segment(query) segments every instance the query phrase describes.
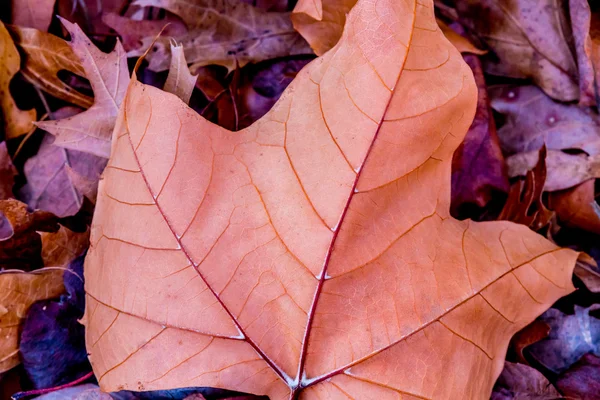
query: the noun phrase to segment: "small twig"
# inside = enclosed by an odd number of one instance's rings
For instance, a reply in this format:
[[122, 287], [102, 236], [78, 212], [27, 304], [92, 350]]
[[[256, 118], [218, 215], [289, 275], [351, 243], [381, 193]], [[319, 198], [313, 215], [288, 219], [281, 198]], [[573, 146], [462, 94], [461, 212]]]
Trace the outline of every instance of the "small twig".
[[85, 381], [93, 376], [93, 372], [89, 372], [83, 376], [69, 383], [50, 388], [43, 389], [39, 389], [28, 391], [20, 392], [16, 393], [11, 396], [12, 400], [22, 399], [26, 397], [42, 395], [48, 393], [75, 386]]

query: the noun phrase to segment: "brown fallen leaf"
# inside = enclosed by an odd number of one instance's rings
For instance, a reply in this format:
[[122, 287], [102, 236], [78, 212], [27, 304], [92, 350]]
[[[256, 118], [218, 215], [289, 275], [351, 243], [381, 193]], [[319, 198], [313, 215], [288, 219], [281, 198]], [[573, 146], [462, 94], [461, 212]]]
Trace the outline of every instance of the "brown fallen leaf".
[[75, 232], [61, 225], [57, 232], [41, 232], [42, 250], [41, 255], [45, 267], [65, 267], [76, 258], [83, 254], [89, 245], [89, 230], [85, 232]]
[[48, 30], [50, 23], [52, 19], [55, 2], [57, 0], [12, 0], [12, 5], [11, 9], [12, 13], [11, 23], [17, 25], [24, 27], [33, 28], [45, 32]]
[[586, 230], [600, 235], [600, 207], [595, 200], [595, 179], [589, 179], [569, 189], [550, 193], [548, 200], [549, 207], [556, 212], [559, 219], [564, 226], [577, 228]]
[[397, 398], [399, 393], [428, 398], [486, 398], [502, 368], [509, 338], [560, 297], [572, 291], [571, 275], [577, 252], [559, 248], [524, 226], [506, 222], [457, 221], [449, 215], [451, 157], [472, 121], [476, 105], [476, 89], [471, 72], [456, 49], [444, 38], [435, 21], [433, 2], [382, 0], [360, 0], [349, 14], [344, 34], [334, 49], [304, 67], [271, 110], [250, 127], [234, 133], [210, 123], [172, 95], [132, 80], [116, 127], [112, 155], [101, 182], [86, 265], [86, 342], [94, 370], [102, 390], [149, 390], [191, 386], [209, 386], [269, 396], [271, 400], [297, 398]]
[[600, 119], [597, 114], [590, 109], [554, 101], [548, 97], [538, 88], [534, 86], [500, 85], [490, 87], [489, 92], [492, 108], [503, 115], [504, 123], [498, 130], [498, 134], [502, 148], [509, 155], [539, 150], [545, 144], [548, 150], [579, 149], [590, 155], [600, 154]]
[[597, 310], [600, 306], [596, 304], [588, 308], [574, 306], [575, 313], [570, 315], [553, 308], [545, 312], [540, 319], [548, 324], [551, 328], [548, 338], [533, 344], [527, 349], [529, 355], [548, 370], [558, 374], [565, 371], [581, 357], [588, 352], [600, 356], [600, 320], [590, 315], [590, 311]]
[[41, 249], [42, 245], [39, 231], [54, 232], [59, 229], [56, 216], [50, 213], [42, 211], [29, 212], [26, 204], [10, 198], [9, 200], [0, 200], [0, 268], [5, 269], [17, 269], [30, 270], [42, 267]]
[[57, 297], [64, 291], [63, 282], [63, 270], [57, 269], [43, 269], [28, 273], [16, 270], [6, 271], [0, 271], [0, 374], [20, 364], [19, 357], [19, 327], [26, 315], [28, 309], [36, 301]]
[[10, 92], [9, 86], [11, 81], [14, 76], [20, 69], [20, 56], [8, 31], [2, 22], [0, 22], [0, 103], [4, 125], [4, 134], [6, 139], [10, 139], [18, 137], [25, 134], [32, 129], [32, 125], [36, 118], [36, 112], [34, 109], [25, 111], [18, 108]]
[[566, 397], [570, 399], [587, 400], [600, 400], [600, 357], [589, 354], [583, 356], [580, 360], [558, 378], [556, 385]]
[[17, 176], [17, 171], [12, 162], [12, 160], [9, 154], [6, 146], [6, 142], [1, 142], [0, 145], [0, 200], [5, 200], [14, 197], [13, 191], [14, 181], [15, 176]]
[[93, 98], [79, 92], [64, 82], [58, 77], [58, 73], [64, 70], [85, 78], [85, 72], [77, 57], [67, 42], [57, 36], [34, 29], [15, 26], [7, 26], [16, 44], [25, 53], [25, 58], [21, 72], [25, 78], [51, 95], [84, 108], [90, 107], [93, 103]]
[[545, 0], [532, 3], [526, 0], [466, 0], [456, 2], [456, 8], [459, 14], [459, 21], [473, 32], [477, 33], [487, 43], [493, 53], [483, 59], [486, 73], [514, 78], [530, 79], [552, 98], [563, 101], [579, 100], [578, 76], [577, 63], [569, 45], [572, 41], [572, 34], [562, 0]]
[[[474, 205], [480, 208], [485, 207], [495, 194], [508, 192], [509, 187], [508, 178], [503, 156], [496, 131], [496, 127], [490, 106], [484, 75], [478, 57], [471, 55], [463, 55], [464, 59], [472, 69], [478, 89], [478, 97], [477, 110], [473, 121], [463, 141], [454, 153], [452, 164], [452, 198], [451, 209], [452, 215], [457, 216], [461, 215], [461, 209]], [[446, 38], [449, 34], [445, 33]]]
[[187, 34], [187, 29], [184, 23], [177, 17], [168, 12], [164, 19], [156, 20], [135, 20], [120, 15], [116, 13], [105, 13], [102, 17], [102, 21], [117, 32], [120, 36], [122, 40], [124, 49], [128, 51], [139, 49], [142, 44], [142, 40], [147, 37], [155, 37], [163, 30], [162, 35], [169, 37], [178, 37]]
[[491, 400], [556, 400], [563, 399], [562, 395], [556, 389], [539, 371], [529, 366], [517, 363], [505, 362], [504, 368], [494, 388]]
[[163, 90], [174, 94], [181, 99], [184, 103], [188, 104], [197, 79], [197, 75], [192, 75], [188, 67], [186, 59], [184, 54], [184, 50], [182, 46], [171, 43], [171, 62], [168, 75]]
[[340, 40], [346, 19], [346, 15], [358, 0], [331, 0], [327, 1], [323, 4], [322, 0], [299, 0], [295, 7], [291, 18], [295, 29], [308, 41], [315, 53], [320, 56], [333, 47]]
[[108, 54], [102, 52], [88, 39], [78, 26], [61, 18], [62, 25], [67, 29], [71, 36], [70, 46], [78, 57], [92, 86], [94, 93], [94, 105], [87, 110], [71, 117], [56, 121], [41, 121], [36, 123], [37, 126], [56, 136], [55, 145], [92, 154], [101, 157], [108, 158], [110, 154], [111, 138], [119, 107], [125, 93], [129, 74], [125, 54], [119, 40], [112, 52]]
[[[288, 13], [265, 12], [248, 4], [233, 0], [135, 0], [134, 5], [145, 7], [159, 7], [179, 16], [187, 24], [188, 34], [173, 37], [184, 49], [186, 59], [194, 68], [211, 64], [222, 65], [233, 71], [237, 64], [241, 67], [248, 63], [297, 54], [311, 54], [312, 52], [305, 40], [294, 30]], [[170, 57], [170, 39], [163, 36], [157, 40], [147, 58], [149, 62], [148, 68], [154, 71], [168, 70]], [[142, 55], [154, 40], [154, 36], [144, 38], [141, 48], [127, 53], [130, 57]]]
[[[31, 208], [44, 210], [52, 213], [60, 217], [74, 216], [81, 208], [84, 196], [95, 202], [98, 181], [106, 163], [106, 159], [91, 154], [69, 149], [56, 145], [56, 141], [52, 135], [46, 134], [36, 155], [28, 159], [24, 166], [24, 174], [28, 183], [19, 190], [19, 198], [27, 203]], [[74, 115], [80, 115], [78, 109], [71, 107], [66, 107], [53, 113], [58, 118], [68, 118]]]

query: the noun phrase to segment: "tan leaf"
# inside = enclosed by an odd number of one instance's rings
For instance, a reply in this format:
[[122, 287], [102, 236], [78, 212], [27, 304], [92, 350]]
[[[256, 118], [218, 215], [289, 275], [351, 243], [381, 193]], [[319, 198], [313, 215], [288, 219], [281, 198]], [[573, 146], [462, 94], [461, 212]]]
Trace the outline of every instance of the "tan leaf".
[[46, 32], [48, 29], [52, 19], [55, 2], [57, 0], [12, 0], [12, 5], [11, 9], [12, 13], [12, 23], [24, 27], [34, 28], [41, 31]]
[[42, 257], [45, 267], [60, 267], [68, 265], [72, 261], [83, 253], [89, 244], [89, 230], [85, 232], [75, 232], [63, 226], [56, 232], [47, 232], [41, 233], [42, 249]]
[[94, 105], [84, 112], [68, 118], [57, 121], [48, 121], [36, 122], [37, 126], [56, 136], [54, 144], [70, 149], [86, 152], [102, 157], [108, 158], [110, 154], [111, 136], [115, 123], [119, 106], [124, 96], [127, 86], [129, 72], [124, 51], [119, 41], [112, 52], [108, 54], [102, 52], [88, 39], [78, 26], [61, 18], [62, 23], [69, 32], [71, 36], [70, 46], [78, 57], [92, 86], [94, 93]]
[[[178, 15], [187, 24], [188, 34], [173, 37], [177, 42], [182, 44], [188, 63], [193, 64], [194, 68], [210, 64], [224, 65], [231, 70], [237, 65], [242, 66], [248, 63], [285, 56], [299, 54], [312, 54], [310, 47], [294, 29], [288, 13], [274, 12], [266, 12], [237, 0], [137, 0], [133, 4], [144, 7], [159, 7]], [[148, 54], [149, 68], [155, 71], [167, 70], [169, 66], [170, 40], [166, 37], [161, 37], [156, 42], [152, 51]], [[144, 53], [154, 40], [154, 35], [144, 38], [141, 48], [130, 52], [127, 56], [138, 56]]]
[[43, 269], [28, 273], [16, 270], [6, 271], [0, 271], [0, 373], [9, 370], [20, 363], [18, 349], [19, 330], [20, 324], [25, 317], [28, 309], [36, 301], [57, 297], [64, 291], [63, 282], [63, 270], [51, 269]]
[[558, 218], [567, 226], [583, 229], [594, 233], [600, 235], [600, 207], [595, 200], [595, 179], [591, 179], [583, 182], [578, 185], [567, 190], [559, 191], [551, 193], [548, 199], [550, 208], [556, 211]]
[[509, 338], [559, 298], [572, 291], [571, 276], [577, 253], [558, 247], [523, 226], [507, 222], [458, 221], [449, 216], [451, 158], [474, 117], [477, 90], [470, 70], [436, 25], [432, 1], [361, 0], [349, 14], [343, 37], [332, 50], [303, 68], [265, 117], [235, 134], [205, 120], [174, 96], [132, 80], [114, 134], [113, 152], [101, 183], [86, 266], [86, 342], [94, 370], [102, 390], [150, 390], [192, 386], [211, 386], [283, 399], [398, 398], [400, 394], [419, 398], [480, 399], [489, 397], [495, 378], [501, 373]]
[[168, 75], [163, 90], [174, 94], [181, 99], [184, 103], [188, 104], [197, 79], [197, 75], [192, 75], [188, 67], [184, 53], [184, 48], [180, 45], [174, 45], [172, 42], [171, 47], [171, 62]]
[[36, 117], [36, 113], [34, 109], [26, 111], [20, 110], [13, 99], [9, 89], [10, 82], [14, 76], [20, 69], [20, 56], [8, 31], [2, 22], [0, 22], [0, 98], [2, 111], [3, 115], [5, 135], [7, 139], [15, 138], [25, 134], [32, 129]]
[[84, 108], [90, 107], [93, 103], [93, 98], [78, 92], [58, 78], [58, 71], [65, 70], [85, 78], [85, 72], [77, 57], [67, 42], [57, 36], [34, 29], [15, 26], [7, 26], [17, 46], [22, 49], [25, 54], [25, 61], [21, 72], [28, 80], [53, 96]]

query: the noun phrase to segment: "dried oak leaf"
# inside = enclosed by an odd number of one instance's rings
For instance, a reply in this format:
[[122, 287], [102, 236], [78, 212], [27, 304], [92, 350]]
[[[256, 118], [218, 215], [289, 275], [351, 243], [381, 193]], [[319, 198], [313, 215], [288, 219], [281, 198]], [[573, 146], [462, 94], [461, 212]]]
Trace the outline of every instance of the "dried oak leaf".
[[10, 92], [9, 86], [11, 81], [15, 74], [19, 71], [21, 62], [19, 54], [11, 36], [2, 22], [0, 22], [0, 103], [4, 125], [4, 134], [6, 139], [10, 139], [18, 137], [25, 134], [32, 129], [36, 116], [36, 112], [34, 109], [25, 111], [18, 108]]
[[67, 42], [57, 36], [34, 29], [15, 26], [7, 26], [16, 44], [23, 52], [25, 57], [21, 72], [26, 79], [53, 96], [84, 108], [90, 107], [94, 101], [92, 97], [79, 92], [61, 80], [57, 74], [61, 71], [67, 71], [85, 78], [84, 68]]
[[596, 202], [595, 195], [595, 179], [591, 179], [585, 181], [574, 187], [564, 190], [550, 193], [548, 200], [549, 207], [556, 212], [559, 219], [563, 225], [586, 230], [594, 233], [600, 235], [600, 205]]
[[[106, 159], [95, 155], [58, 146], [55, 139], [52, 135], [46, 134], [36, 155], [27, 160], [24, 166], [24, 173], [28, 183], [19, 190], [19, 198], [27, 203], [31, 208], [40, 209], [51, 212], [60, 217], [74, 216], [81, 208], [85, 195], [93, 204], [95, 200], [97, 187], [100, 176], [106, 164]], [[54, 116], [58, 118], [68, 118], [78, 114], [80, 110], [73, 107], [65, 107], [55, 112]]]
[[531, 79], [551, 97], [563, 101], [579, 100], [578, 75], [577, 63], [570, 46], [572, 42], [571, 28], [566, 14], [563, 0], [547, 0], [532, 2], [525, 0], [466, 0], [455, 2], [460, 22], [483, 39], [493, 52], [483, 59], [486, 73], [502, 76]]
[[30, 273], [14, 270], [0, 272], [0, 373], [8, 370], [19, 364], [19, 328], [21, 323], [26, 316], [27, 311], [34, 302], [59, 296], [64, 291], [62, 275], [64, 271], [55, 269], [42, 269]]
[[83, 232], [75, 232], [61, 225], [57, 232], [40, 232], [42, 244], [42, 258], [45, 267], [57, 266], [62, 267], [67, 265], [83, 253], [89, 245], [89, 231]]
[[41, 255], [42, 244], [39, 232], [54, 232], [59, 229], [56, 216], [44, 211], [29, 212], [26, 204], [14, 199], [0, 200], [0, 267], [8, 269], [18, 269], [29, 270], [42, 267], [43, 263]]
[[[195, 67], [211, 64], [225, 65], [231, 71], [236, 65], [243, 66], [248, 63], [297, 54], [312, 54], [311, 50], [307, 43], [293, 28], [289, 13], [266, 12], [237, 0], [137, 0], [132, 4], [144, 7], [159, 7], [179, 16], [188, 26], [188, 34], [173, 37], [179, 43], [183, 45], [186, 59]], [[168, 70], [170, 45], [168, 37], [161, 37], [154, 44], [153, 50], [148, 54], [149, 68], [154, 71]], [[154, 40], [154, 35], [144, 39], [142, 45], [138, 50], [130, 51], [127, 56], [140, 56]]]
[[303, 68], [272, 109], [252, 126], [234, 134], [205, 120], [174, 96], [132, 80], [115, 130], [112, 155], [101, 182], [86, 266], [86, 343], [93, 367], [102, 390], [152, 390], [191, 386], [208, 386], [269, 396], [271, 400], [293, 398], [397, 398], [399, 393], [429, 398], [486, 398], [502, 368], [509, 338], [561, 296], [572, 291], [571, 274], [577, 253], [559, 248], [526, 227], [508, 222], [480, 223], [454, 220], [449, 214], [451, 157], [471, 122], [476, 107], [476, 87], [470, 70], [436, 25], [432, 1], [360, 0], [349, 14], [341, 41], [332, 50]]
[[494, 388], [491, 400], [558, 400], [563, 398], [553, 385], [537, 370], [529, 366], [517, 363], [505, 362], [504, 368]]
[[108, 54], [102, 52], [87, 38], [78, 25], [69, 22], [61, 18], [61, 22], [71, 35], [70, 46], [78, 57], [92, 86], [94, 94], [94, 103], [88, 110], [71, 117], [56, 121], [41, 121], [36, 123], [37, 126], [56, 136], [55, 145], [92, 154], [101, 157], [108, 158], [110, 154], [111, 136], [115, 123], [119, 107], [125, 94], [129, 77], [127, 62], [124, 51], [119, 41], [112, 52]]
[[57, 0], [12, 0], [12, 5], [11, 9], [12, 13], [11, 23], [24, 27], [33, 28], [45, 32], [47, 31], [51, 22], [53, 14], [55, 2]]

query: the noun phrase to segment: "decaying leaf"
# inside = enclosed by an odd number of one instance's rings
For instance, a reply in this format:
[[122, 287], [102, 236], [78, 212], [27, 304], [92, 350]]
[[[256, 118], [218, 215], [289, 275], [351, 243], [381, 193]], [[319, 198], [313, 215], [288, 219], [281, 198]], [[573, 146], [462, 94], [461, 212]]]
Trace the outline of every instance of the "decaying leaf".
[[538, 362], [553, 373], [560, 373], [565, 371], [583, 355], [590, 352], [600, 356], [600, 320], [590, 315], [590, 311], [598, 309], [597, 305], [588, 308], [584, 308], [576, 305], [574, 315], [568, 315], [552, 307], [539, 318], [551, 326], [549, 337], [528, 347], [528, 353]]
[[35, 110], [31, 110], [25, 111], [18, 108], [10, 92], [10, 82], [14, 76], [20, 69], [20, 56], [8, 31], [2, 22], [0, 22], [0, 103], [2, 111], [2, 116], [4, 124], [4, 134], [6, 139], [15, 138], [25, 134], [32, 129], [36, 116]]
[[584, 151], [590, 155], [600, 154], [600, 117], [590, 109], [554, 101], [548, 97], [538, 87], [532, 86], [501, 85], [491, 87], [489, 91], [492, 106], [495, 110], [503, 115], [504, 123], [498, 132], [502, 148], [508, 155], [539, 150], [545, 144], [549, 150], [578, 149]]
[[494, 75], [530, 79], [550, 96], [558, 100], [567, 101], [577, 100], [579, 96], [577, 63], [569, 45], [572, 41], [571, 30], [562, 0], [543, 0], [532, 3], [526, 0], [465, 0], [456, 2], [456, 7], [459, 13], [461, 23], [481, 36], [493, 51], [485, 60], [484, 65], [487, 72]]
[[474, 117], [477, 91], [470, 70], [436, 25], [432, 1], [360, 0], [349, 14], [341, 41], [329, 52], [303, 68], [268, 114], [246, 129], [233, 133], [204, 120], [176, 97], [132, 79], [115, 131], [111, 158], [101, 181], [86, 266], [86, 342], [93, 368], [103, 390], [150, 390], [191, 386], [209, 386], [269, 396], [271, 400], [294, 398], [397, 398], [399, 393], [428, 398], [486, 398], [502, 368], [509, 337], [560, 297], [573, 290], [570, 280], [577, 253], [559, 248], [526, 227], [508, 222], [457, 221], [449, 216], [451, 157]]
[[5, 142], [1, 142], [0, 145], [0, 200], [5, 200], [14, 197], [13, 193], [14, 179], [17, 174], [17, 171], [13, 164], [10, 156], [7, 149]]
[[93, 98], [79, 92], [68, 85], [58, 77], [58, 72], [64, 70], [85, 78], [85, 72], [77, 57], [67, 42], [57, 36], [34, 29], [15, 26], [7, 26], [16, 44], [24, 52], [25, 58], [21, 72], [25, 78], [53, 96], [84, 108], [90, 107], [93, 103]]
[[54, 232], [59, 229], [56, 216], [48, 212], [38, 211], [31, 212], [25, 203], [10, 198], [9, 200], [0, 200], [0, 268], [5, 269], [18, 269], [29, 270], [42, 267], [41, 249], [42, 245], [39, 232]]
[[600, 293], [600, 269], [595, 259], [585, 253], [580, 253], [579, 257], [575, 266], [574, 273], [584, 284], [589, 291], [595, 293]]
[[[464, 59], [472, 69], [478, 89], [478, 97], [477, 110], [473, 121], [463, 141], [454, 153], [452, 169], [452, 201], [451, 205], [452, 215], [457, 216], [461, 214], [461, 208], [474, 205], [480, 208], [485, 207], [495, 194], [508, 192], [509, 186], [508, 178], [503, 155], [501, 151], [495, 124], [487, 93], [487, 88], [480, 61], [475, 55], [463, 55]], [[446, 38], [449, 34], [445, 33]]]
[[[28, 183], [20, 189], [19, 197], [33, 208], [40, 209], [50, 212], [60, 217], [74, 216], [80, 209], [83, 203], [83, 197], [87, 196], [93, 203], [95, 199], [95, 189], [101, 174], [106, 164], [106, 159], [87, 153], [58, 146], [52, 135], [46, 134], [36, 155], [27, 160], [24, 167], [24, 172]], [[64, 108], [55, 112], [55, 116], [69, 118], [66, 116], [79, 115], [77, 109], [69, 108]]]
[[592, 34], [595, 31], [591, 29], [592, 15], [588, 0], [568, 0], [568, 6], [570, 19], [573, 32], [573, 38], [575, 46], [578, 69], [579, 86], [580, 92], [579, 105], [588, 106], [597, 104], [597, 89], [596, 82], [600, 75], [600, 70], [596, 71], [600, 61], [600, 43], [597, 42], [598, 38], [592, 39]]
[[550, 331], [550, 326], [542, 320], [537, 319], [518, 332], [511, 338], [510, 345], [511, 351], [518, 362], [522, 364], [529, 365], [529, 363], [525, 357], [524, 351], [528, 346], [541, 340], [547, 337]]
[[51, 21], [56, 0], [12, 0], [12, 5], [11, 9], [12, 13], [12, 23], [23, 27], [34, 28], [41, 31], [47, 31]]
[[[288, 13], [265, 12], [249, 4], [234, 0], [136, 0], [133, 4], [144, 7], [159, 7], [179, 16], [188, 26], [188, 34], [174, 37], [177, 42], [182, 44], [187, 61], [197, 67], [212, 64], [224, 65], [231, 70], [237, 65], [242, 66], [248, 63], [290, 55], [311, 53], [310, 48], [304, 39], [294, 30]], [[149, 68], [154, 71], [166, 70], [169, 66], [170, 39], [162, 36], [156, 42], [152, 51], [148, 54]], [[154, 40], [154, 35], [144, 38], [141, 48], [130, 52], [127, 56], [140, 56]]]
[[321, 0], [299, 0], [292, 14], [292, 19], [294, 27], [308, 42], [317, 55], [321, 55], [333, 47], [340, 39], [346, 19], [346, 15], [358, 0], [329, 0], [324, 2]]
[[71, 117], [56, 121], [48, 121], [36, 122], [37, 126], [56, 136], [55, 145], [92, 154], [101, 157], [108, 158], [110, 154], [111, 134], [116, 120], [118, 109], [126, 90], [129, 74], [125, 54], [119, 40], [112, 52], [108, 54], [102, 52], [88, 39], [78, 26], [62, 19], [63, 26], [69, 31], [71, 38], [70, 45], [79, 59], [92, 86], [94, 93], [94, 104], [86, 111]]
[[43, 269], [28, 273], [21, 271], [0, 271], [0, 373], [12, 368], [19, 364], [19, 327], [29, 308], [34, 302], [59, 296], [64, 290], [62, 277], [63, 271], [54, 269]]
[[556, 400], [563, 399], [561, 395], [551, 383], [537, 370], [529, 366], [517, 363], [505, 362], [504, 368], [494, 388], [491, 400]]
[[585, 355], [567, 371], [558, 378], [556, 384], [566, 398], [584, 400], [598, 400], [600, 397], [600, 358], [591, 354]]
[[188, 67], [184, 53], [184, 48], [180, 45], [175, 45], [171, 42], [171, 62], [168, 76], [163, 89], [165, 91], [174, 94], [181, 99], [184, 103], [188, 104], [194, 88], [197, 77], [197, 75], [192, 75]]
[[464, 36], [458, 33], [441, 20], [437, 19], [438, 25], [448, 40], [456, 47], [459, 52], [464, 53], [470, 53], [478, 55], [482, 55], [487, 53], [487, 51], [478, 48], [468, 39]]

